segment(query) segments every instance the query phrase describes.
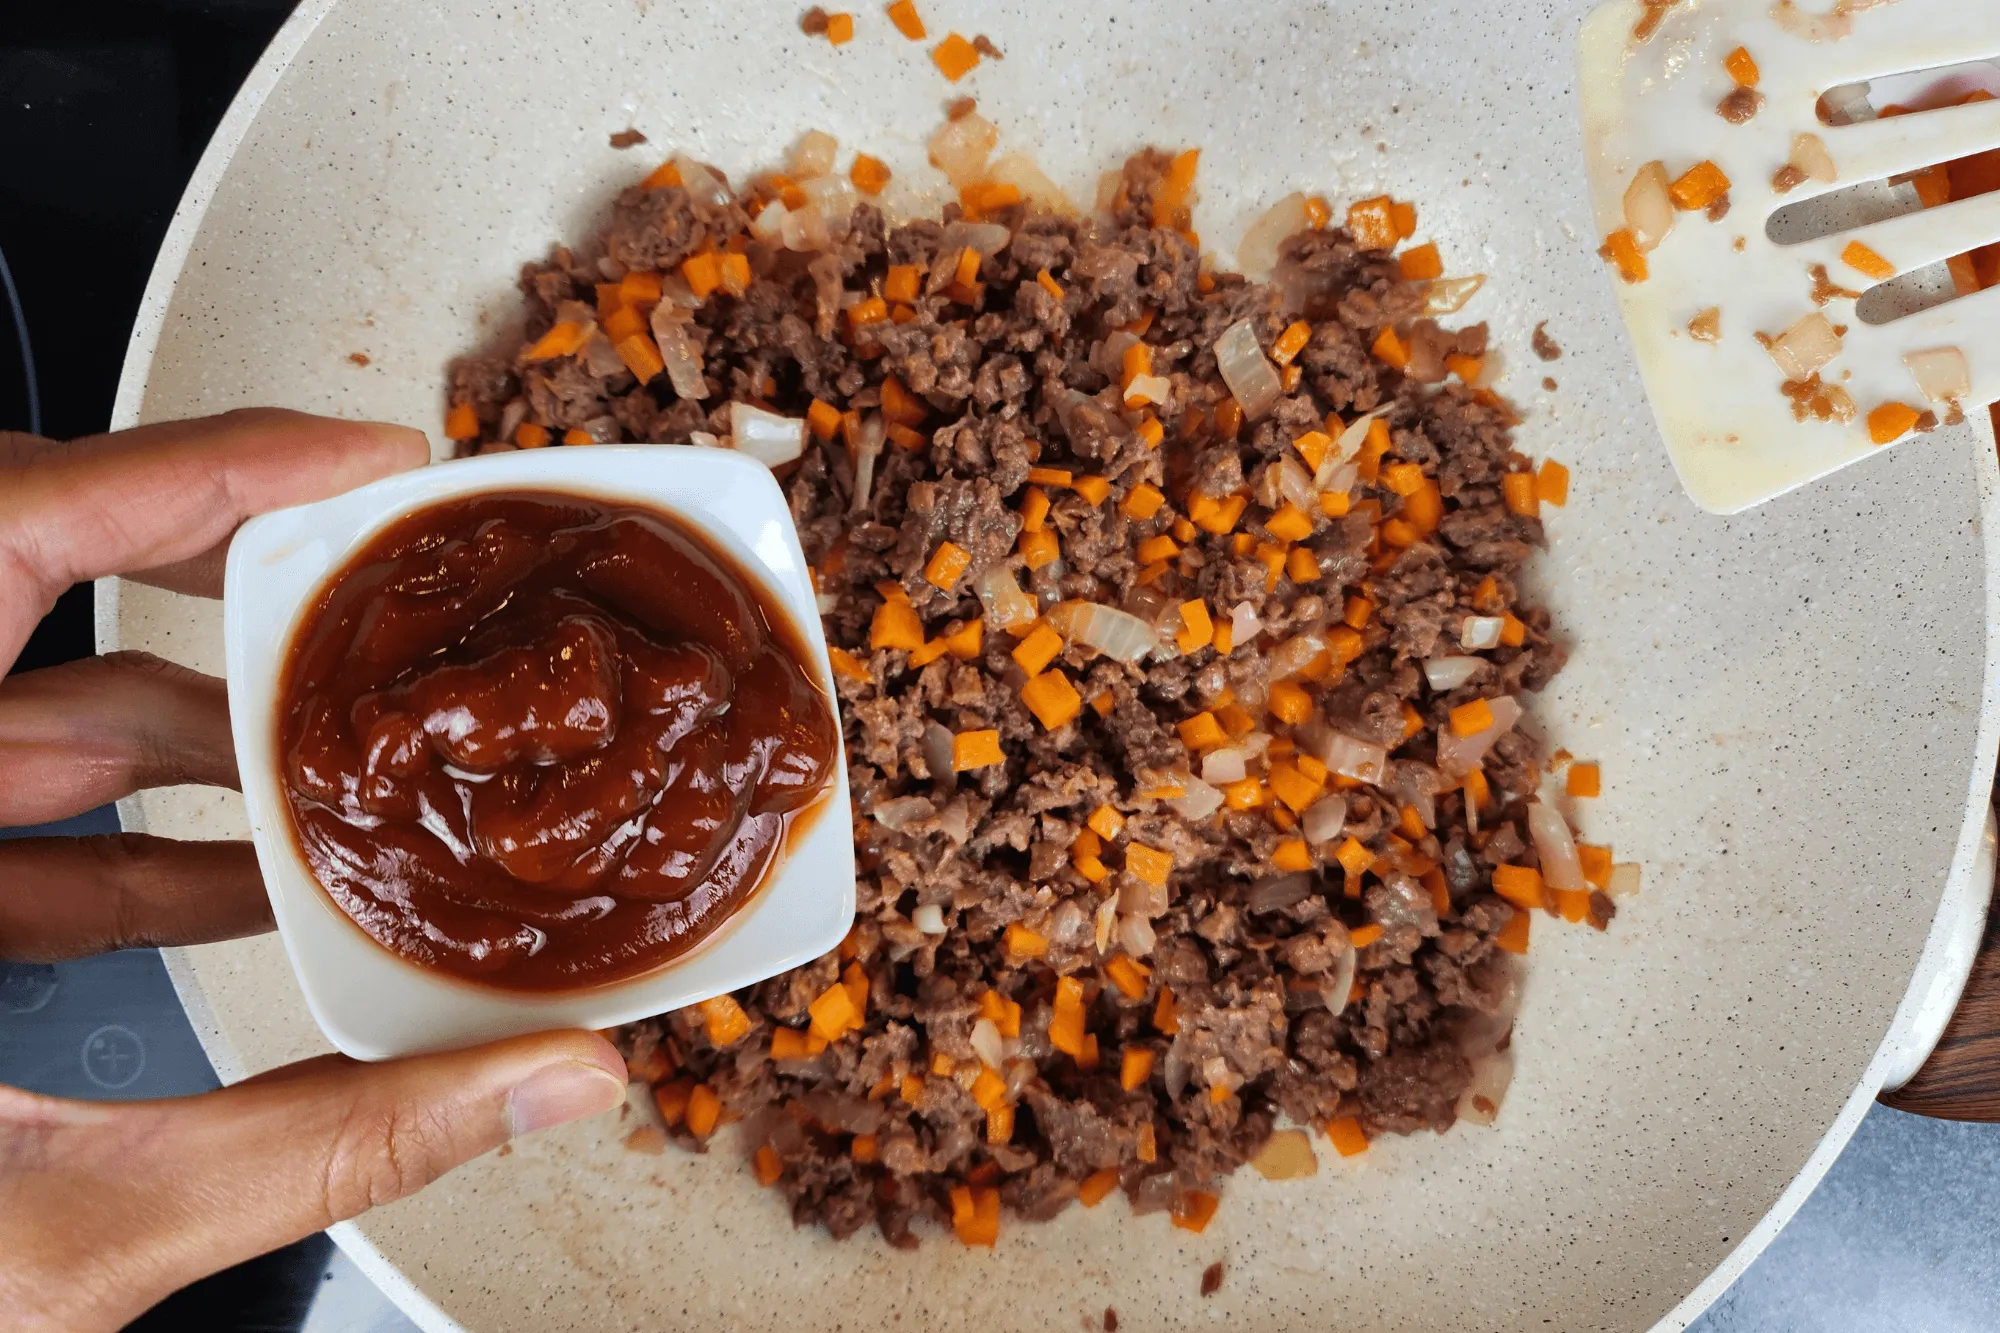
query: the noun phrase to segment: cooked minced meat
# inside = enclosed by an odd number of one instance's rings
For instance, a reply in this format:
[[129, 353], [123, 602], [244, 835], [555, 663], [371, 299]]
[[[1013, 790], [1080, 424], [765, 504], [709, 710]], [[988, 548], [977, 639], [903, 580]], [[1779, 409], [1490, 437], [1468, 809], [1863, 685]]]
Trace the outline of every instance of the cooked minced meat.
[[[1538, 865], [1525, 818], [1545, 757], [1527, 728], [1507, 729], [1483, 756], [1484, 808], [1438, 766], [1453, 709], [1542, 689], [1565, 661], [1544, 610], [1522, 602], [1514, 578], [1544, 534], [1505, 494], [1528, 474], [1502, 400], [1446, 376], [1446, 365], [1485, 351], [1484, 326], [1447, 332], [1423, 317], [1424, 287], [1334, 226], [1289, 238], [1271, 286], [1205, 270], [1189, 234], [1151, 221], [1170, 159], [1149, 151], [1127, 164], [1111, 217], [1085, 221], [1014, 204], [999, 211], [1003, 239], [966, 228], [959, 210], [894, 228], [863, 201], [818, 254], [777, 248], [745, 232], [769, 190], [711, 205], [675, 185], [627, 190], [591, 256], [564, 248], [522, 272], [530, 340], [640, 263], [665, 272], [711, 249], [748, 255], [750, 281], [697, 302], [669, 275], [705, 394], [695, 400], [599, 356], [473, 359], [457, 366], [452, 400], [477, 412], [480, 452], [557, 439], [668, 441], [728, 437], [734, 399], [829, 423], [780, 474], [822, 593], [851, 767], [858, 917], [840, 951], [717, 1003], [629, 1026], [619, 1036], [635, 1075], [653, 1082], [673, 1141], [703, 1151], [718, 1120], [741, 1119], [745, 1154], [805, 1221], [845, 1237], [872, 1220], [894, 1245], [915, 1245], [915, 1217], [977, 1231], [983, 1206], [1037, 1220], [1121, 1186], [1136, 1209], [1206, 1220], [1195, 1201], [1260, 1150], [1278, 1120], [1372, 1134], [1449, 1128], [1472, 1074], [1468, 1031], [1504, 1049], [1515, 984], [1501, 940], [1517, 910], [1492, 891], [1494, 867]], [[1296, 342], [1275, 404], [1247, 423], [1218, 375], [1216, 341], [1246, 320], [1263, 352]], [[1135, 616], [1155, 647], [1124, 661], [1085, 646], [1086, 603]], [[1298, 515], [1301, 439], [1317, 430], [1345, 493]], [[1006, 621], [1009, 589], [1067, 632], [1045, 664]], [[1143, 340], [1165, 401], [1126, 408], [1124, 350]], [[1031, 713], [1020, 653], [1080, 700]], [[952, 773], [954, 737], [995, 732], [1000, 761]], [[858, 1004], [859, 1028], [829, 1042], [812, 1034], [827, 1001]], [[1385, 428], [1340, 472], [1346, 427], [1374, 411]], [[1432, 689], [1423, 664], [1444, 657], [1468, 672], [1447, 690]], [[1407, 350], [1408, 374], [1370, 353], [1387, 327]], [[926, 573], [946, 542], [964, 562], [939, 588]], [[987, 243], [971, 287], [956, 281], [968, 240]], [[881, 645], [913, 612], [924, 647]], [[1601, 928], [1612, 904], [1595, 893], [1586, 917]]]

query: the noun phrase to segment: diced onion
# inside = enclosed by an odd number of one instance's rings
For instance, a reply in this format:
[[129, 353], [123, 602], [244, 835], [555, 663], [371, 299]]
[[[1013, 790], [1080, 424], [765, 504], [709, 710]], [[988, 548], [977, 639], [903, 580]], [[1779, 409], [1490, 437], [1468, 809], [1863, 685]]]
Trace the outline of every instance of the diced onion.
[[529, 405], [525, 397], [516, 397], [508, 402], [502, 412], [496, 437], [503, 441], [512, 441], [520, 425], [526, 421], [529, 410]]
[[1023, 199], [1036, 202], [1055, 212], [1072, 215], [1077, 211], [1074, 204], [1062, 189], [1053, 182], [1026, 153], [1015, 152], [1003, 156], [995, 161], [987, 171], [985, 179], [988, 184], [1012, 184], [1018, 189]]
[[1284, 1129], [1273, 1132], [1250, 1163], [1266, 1180], [1284, 1180], [1308, 1177], [1317, 1174], [1317, 1161], [1307, 1132], [1299, 1129]]
[[801, 182], [801, 187], [811, 205], [826, 219], [846, 219], [852, 212], [858, 197], [856, 189], [844, 175], [825, 175]]
[[1870, 99], [1870, 84], [1864, 81], [1839, 85], [1821, 95], [1818, 109], [1823, 120], [1836, 127], [1871, 121], [1878, 117]]
[[1343, 1012], [1351, 996], [1358, 965], [1358, 955], [1351, 942], [1343, 950], [1332, 977], [1330, 987], [1324, 991], [1326, 1008], [1336, 1017]]
[[1275, 470], [1278, 490], [1281, 498], [1291, 503], [1309, 517], [1319, 513], [1318, 491], [1314, 484], [1314, 478], [1297, 458], [1288, 453], [1280, 461]]
[[986, 174], [987, 160], [999, 137], [999, 132], [992, 123], [974, 113], [946, 122], [933, 135], [928, 143], [929, 161], [946, 173], [955, 188], [962, 189], [980, 182]]
[[831, 236], [823, 216], [809, 203], [801, 208], [787, 212], [782, 223], [783, 243], [787, 249], [797, 252], [825, 251], [831, 247]]
[[616, 444], [622, 439], [622, 428], [615, 417], [605, 414], [585, 420], [579, 428], [596, 444]]
[[1131, 614], [1099, 603], [1087, 602], [1065, 602], [1050, 610], [1048, 618], [1052, 626], [1072, 640], [1122, 662], [1136, 662], [1161, 644], [1161, 636], [1154, 626]]
[[989, 1018], [982, 1017], [974, 1024], [969, 1041], [976, 1055], [987, 1067], [997, 1070], [1005, 1063], [1004, 1043], [997, 1025]]
[[1356, 474], [1353, 465], [1368, 435], [1371, 423], [1391, 410], [1394, 404], [1385, 404], [1358, 417], [1346, 426], [1324, 458], [1314, 480], [1315, 489], [1322, 492], [1333, 490], [1345, 491], [1352, 486]]
[[1300, 818], [1300, 829], [1305, 840], [1314, 844], [1327, 843], [1340, 836], [1345, 827], [1348, 812], [1346, 798], [1338, 793], [1329, 793], [1307, 808]]
[[837, 610], [839, 603], [838, 595], [822, 592], [815, 595], [817, 613], [823, 616], [832, 614]]
[[753, 235], [769, 243], [783, 245], [784, 225], [790, 213], [782, 202], [773, 199], [758, 213], [751, 225]]
[[911, 916], [912, 924], [921, 932], [927, 935], [942, 935], [947, 932], [941, 908], [938, 904], [925, 904], [917, 907]]
[[1438, 730], [1438, 767], [1446, 778], [1461, 777], [1482, 762], [1486, 754], [1499, 739], [1514, 727], [1524, 711], [1512, 696], [1500, 696], [1487, 701], [1494, 718], [1494, 724], [1471, 737], [1461, 737], [1449, 726]]
[[1971, 391], [1969, 365], [1963, 351], [1955, 346], [1920, 351], [1906, 355], [1904, 359], [1921, 389], [1930, 401], [1941, 404], [1957, 404], [1969, 397]]
[[1514, 1058], [1511, 1050], [1496, 1051], [1471, 1059], [1471, 1078], [1461, 1095], [1456, 1108], [1458, 1118], [1477, 1125], [1488, 1126], [1494, 1124], [1511, 1082], [1514, 1071]]
[[1386, 747], [1361, 740], [1341, 732], [1329, 730], [1315, 755], [1332, 771], [1342, 776], [1365, 783], [1379, 785], [1385, 778], [1388, 753]]
[[1118, 941], [1125, 951], [1133, 957], [1147, 957], [1152, 951], [1156, 942], [1155, 932], [1146, 916], [1134, 913], [1120, 917], [1117, 928]]
[[727, 184], [720, 176], [705, 165], [684, 155], [673, 158], [684, 187], [691, 199], [718, 207], [727, 205], [733, 196]]
[[960, 221], [946, 226], [939, 236], [938, 253], [953, 256], [967, 247], [984, 257], [991, 257], [1009, 245], [1012, 234], [1007, 227], [994, 223]]
[[1588, 889], [1572, 833], [1560, 812], [1538, 799], [1528, 804], [1529, 829], [1540, 860], [1543, 879], [1552, 888], [1567, 891]]
[[1475, 616], [1466, 618], [1462, 625], [1460, 639], [1461, 646], [1467, 650], [1476, 651], [1488, 650], [1500, 644], [1505, 622], [1503, 617], [1481, 617]]
[[1220, 807], [1224, 798], [1218, 789], [1199, 778], [1191, 775], [1183, 781], [1184, 794], [1167, 802], [1172, 807], [1184, 818], [1194, 822], [1206, 819]]
[[1771, 11], [1771, 16], [1778, 26], [1793, 35], [1814, 43], [1838, 41], [1848, 36], [1852, 29], [1851, 10], [1868, 6], [1850, 3], [1844, 4], [1830, 12], [1814, 13], [1803, 9], [1793, 0], [1778, 0]]
[[1020, 588], [1013, 572], [1005, 566], [996, 564], [979, 575], [973, 583], [992, 627], [1003, 630], [1011, 626], [1030, 624], [1040, 615], [1035, 598]]
[[1246, 777], [1248, 756], [1244, 750], [1234, 747], [1223, 747], [1211, 752], [1202, 760], [1201, 779], [1211, 784], [1227, 784], [1241, 781]]
[[1142, 913], [1150, 918], [1164, 915], [1168, 907], [1168, 893], [1166, 885], [1157, 885], [1133, 875], [1125, 875], [1117, 897], [1119, 908], [1122, 913]]
[[927, 724], [922, 735], [921, 752], [933, 781], [956, 782], [956, 775], [953, 766], [954, 734], [934, 719]]
[[731, 428], [736, 449], [774, 468], [796, 460], [803, 454], [807, 423], [802, 419], [789, 418], [742, 402], [731, 402]]
[[963, 843], [970, 836], [972, 825], [972, 816], [965, 799], [961, 798], [950, 803], [938, 816], [939, 829], [955, 843]]
[[833, 171], [839, 141], [829, 134], [818, 130], [812, 130], [803, 135], [793, 149], [789, 161], [789, 174], [802, 183], [812, 178], [825, 175]]
[[1116, 895], [1106, 897], [1101, 901], [1094, 915], [1095, 943], [1098, 953], [1103, 954], [1108, 952], [1112, 941], [1117, 919], [1116, 911], [1117, 901]]
[[711, 432], [698, 430], [689, 432], [689, 443], [694, 446], [705, 448], [720, 448], [725, 447], [722, 440]]
[[1261, 633], [1263, 626], [1254, 609], [1246, 602], [1239, 602], [1231, 611], [1232, 646], [1240, 646], [1248, 643]]
[[1473, 275], [1468, 277], [1435, 279], [1426, 290], [1425, 311], [1429, 315], [1449, 314], [1458, 312], [1484, 284], [1486, 275]]
[[1767, 350], [1789, 381], [1804, 381], [1841, 354], [1841, 338], [1824, 314], [1816, 311], [1803, 317], [1776, 339]]
[[1794, 140], [1789, 162], [1809, 179], [1822, 184], [1831, 184], [1837, 181], [1838, 175], [1834, 162], [1824, 143], [1816, 134], [1805, 132], [1797, 135]]
[[1215, 344], [1214, 350], [1220, 372], [1248, 420], [1259, 420], [1269, 412], [1281, 395], [1282, 387], [1278, 373], [1262, 351], [1250, 321], [1244, 318], [1229, 326]]
[[894, 831], [900, 831], [913, 821], [930, 817], [935, 811], [935, 806], [927, 797], [909, 796], [886, 800], [877, 805], [872, 813], [877, 822]]
[[1309, 631], [1295, 636], [1281, 644], [1273, 651], [1269, 660], [1269, 678], [1275, 681], [1285, 680], [1304, 672], [1328, 647], [1326, 639], [1316, 631]]
[[1427, 935], [1435, 934], [1437, 929], [1436, 908], [1428, 890], [1412, 877], [1399, 871], [1391, 871], [1381, 885], [1387, 891], [1371, 901], [1378, 922], [1386, 928], [1410, 926]]
[[1669, 178], [1663, 162], [1654, 160], [1641, 167], [1624, 195], [1623, 206], [1624, 219], [1638, 249], [1643, 252], [1653, 251], [1674, 228], [1676, 211], [1669, 193]]
[[1483, 659], [1470, 656], [1450, 656], [1425, 660], [1423, 669], [1430, 687], [1435, 691], [1447, 693], [1458, 688], [1476, 675], [1484, 665]]
[[1641, 881], [1641, 866], [1636, 863], [1618, 863], [1613, 866], [1604, 891], [1611, 899], [1623, 901], [1639, 895]]
[[1239, 270], [1254, 282], [1267, 281], [1276, 265], [1280, 246], [1289, 237], [1308, 228], [1309, 223], [1307, 198], [1303, 193], [1295, 192], [1284, 196], [1247, 229], [1237, 247], [1236, 254]]
[[1312, 890], [1312, 877], [1310, 873], [1301, 871], [1257, 880], [1248, 890], [1245, 901], [1247, 909], [1256, 912], [1276, 911], [1293, 905], [1305, 899]]
[[701, 401], [708, 393], [700, 344], [692, 327], [692, 321], [686, 318], [680, 308], [663, 299], [654, 307], [649, 323], [675, 393], [684, 400]]
[[1170, 390], [1170, 381], [1163, 376], [1153, 375], [1135, 376], [1124, 392], [1124, 405], [1129, 409], [1135, 409], [1143, 406], [1165, 404]]

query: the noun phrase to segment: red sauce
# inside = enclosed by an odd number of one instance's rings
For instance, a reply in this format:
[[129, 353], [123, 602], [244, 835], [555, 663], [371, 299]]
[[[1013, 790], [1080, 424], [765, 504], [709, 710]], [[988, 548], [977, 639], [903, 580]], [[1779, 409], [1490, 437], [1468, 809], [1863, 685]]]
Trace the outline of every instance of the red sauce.
[[380, 944], [414, 963], [500, 987], [536, 991], [587, 987], [650, 971], [693, 947], [747, 900], [775, 861], [795, 821], [833, 775], [839, 734], [830, 703], [809, 674], [802, 636], [753, 579], [675, 518], [561, 494], [488, 494], [441, 504], [393, 524], [333, 576], [306, 614], [285, 662], [278, 713], [285, 782], [298, 847], [335, 904]]

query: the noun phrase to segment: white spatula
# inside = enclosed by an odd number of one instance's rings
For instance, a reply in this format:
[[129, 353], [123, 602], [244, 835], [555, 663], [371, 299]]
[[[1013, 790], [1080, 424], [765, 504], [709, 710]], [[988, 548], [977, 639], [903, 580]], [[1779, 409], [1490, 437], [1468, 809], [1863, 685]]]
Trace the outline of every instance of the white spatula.
[[[1889, 178], [2000, 146], [2000, 100], [1849, 124], [1828, 124], [1819, 111], [1821, 95], [1867, 81], [2000, 56], [2000, 4], [1993, 0], [1613, 0], [1590, 15], [1580, 38], [1582, 109], [1592, 197], [1618, 297], [1658, 421], [1683, 484], [1697, 504], [1720, 514], [1743, 510], [2000, 398], [2000, 289], [1990, 289], [1878, 324], [1863, 323], [1855, 308], [1869, 288], [2000, 239], [2000, 192], [1921, 211], [1912, 190], [1899, 191], [1907, 212], [1895, 217]], [[1813, 201], [1837, 229], [1796, 243], [1802, 204]], [[1841, 193], [1874, 181], [1878, 190]]]

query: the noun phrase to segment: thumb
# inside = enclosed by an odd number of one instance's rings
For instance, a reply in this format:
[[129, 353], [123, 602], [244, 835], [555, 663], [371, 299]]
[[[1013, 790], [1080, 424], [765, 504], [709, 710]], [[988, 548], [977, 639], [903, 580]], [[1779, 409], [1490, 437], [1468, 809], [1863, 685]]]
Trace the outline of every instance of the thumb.
[[0, 1088], [0, 1307], [40, 1312], [51, 1329], [115, 1329], [181, 1285], [411, 1193], [511, 1137], [608, 1111], [622, 1103], [627, 1078], [621, 1057], [601, 1035], [561, 1031], [376, 1066], [336, 1056], [310, 1060], [201, 1097], [114, 1106], [62, 1102]]

